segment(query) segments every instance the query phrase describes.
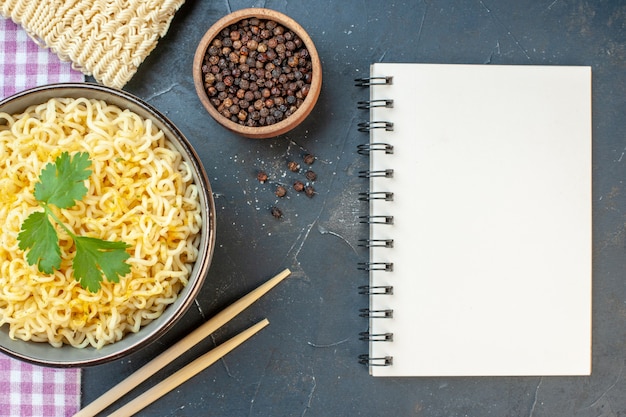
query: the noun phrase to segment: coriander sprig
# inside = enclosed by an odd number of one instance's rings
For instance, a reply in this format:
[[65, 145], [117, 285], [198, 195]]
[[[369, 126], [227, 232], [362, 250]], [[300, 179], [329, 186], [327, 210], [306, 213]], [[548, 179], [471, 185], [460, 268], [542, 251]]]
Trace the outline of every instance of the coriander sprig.
[[130, 246], [123, 242], [110, 241], [84, 236], [78, 236], [57, 217], [50, 206], [55, 206], [60, 209], [71, 208], [86, 195], [87, 191], [84, 181], [90, 177], [92, 171], [88, 169], [91, 164], [88, 153], [78, 153], [70, 156], [68, 152], [63, 152], [54, 162], [46, 165], [42, 170], [39, 177], [40, 182], [35, 185], [34, 196], [44, 211], [33, 212], [23, 221], [18, 238], [18, 247], [27, 252], [26, 259], [31, 266], [36, 264], [40, 272], [51, 274], [55, 269], [59, 269], [62, 261], [57, 231], [50, 218], [67, 233], [74, 243], [76, 251], [72, 264], [75, 278], [82, 286], [92, 292], [98, 291], [104, 275], [110, 282], [119, 282], [119, 276], [123, 276], [130, 272], [130, 266], [126, 261], [130, 256], [125, 250]]

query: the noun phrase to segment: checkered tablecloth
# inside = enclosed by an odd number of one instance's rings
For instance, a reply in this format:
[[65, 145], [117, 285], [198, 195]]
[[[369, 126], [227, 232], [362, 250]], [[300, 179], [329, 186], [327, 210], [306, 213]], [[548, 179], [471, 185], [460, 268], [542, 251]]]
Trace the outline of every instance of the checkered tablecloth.
[[71, 64], [66, 62], [61, 62], [57, 56], [49, 50], [39, 47], [33, 40], [29, 38], [25, 31], [8, 19], [0, 18], [0, 96], [3, 98], [30, 87], [57, 82], [84, 81], [84, 75], [78, 71], [72, 69]]
[[[36, 366], [19, 361], [0, 353], [0, 417], [28, 417], [32, 416], [53, 417], [71, 416], [80, 409], [80, 391], [81, 374], [79, 369], [58, 369]], [[60, 62], [57, 56], [48, 50], [43, 49], [27, 36], [26, 32], [9, 20], [0, 18], [0, 99], [30, 87], [56, 82], [84, 82], [84, 75], [72, 69], [70, 63]]]
[[26, 416], [43, 416], [47, 417], [64, 416], [71, 416], [80, 409], [80, 370], [56, 369], [31, 365], [2, 355], [0, 359], [0, 415], [13, 417]]

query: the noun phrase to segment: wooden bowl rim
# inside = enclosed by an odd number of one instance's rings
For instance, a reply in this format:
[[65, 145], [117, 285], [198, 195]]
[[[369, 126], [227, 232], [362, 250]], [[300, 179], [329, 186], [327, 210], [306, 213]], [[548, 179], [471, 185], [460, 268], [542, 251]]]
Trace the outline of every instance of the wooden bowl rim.
[[[322, 77], [321, 63], [313, 41], [305, 30], [295, 20], [280, 12], [264, 8], [246, 8], [231, 13], [216, 21], [207, 31], [201, 39], [195, 53], [193, 63], [193, 75], [196, 92], [203, 106], [216, 121], [229, 130], [250, 138], [268, 138], [278, 136], [296, 127], [308, 116], [314, 107], [321, 91]], [[243, 126], [228, 119], [219, 113], [211, 103], [204, 87], [203, 75], [201, 69], [206, 52], [212, 40], [226, 27], [245, 19], [254, 17], [264, 20], [273, 20], [291, 30], [300, 37], [308, 50], [312, 65], [313, 77], [310, 90], [302, 105], [291, 115], [279, 122], [271, 125], [256, 127]]]

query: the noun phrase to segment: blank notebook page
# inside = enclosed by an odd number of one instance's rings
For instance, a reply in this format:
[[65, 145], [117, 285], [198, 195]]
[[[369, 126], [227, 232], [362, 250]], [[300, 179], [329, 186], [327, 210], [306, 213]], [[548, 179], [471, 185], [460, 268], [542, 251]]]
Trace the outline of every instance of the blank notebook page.
[[393, 263], [393, 271], [370, 271], [370, 286], [393, 285], [393, 295], [370, 295], [370, 310], [393, 309], [393, 318], [370, 318], [370, 334], [393, 333], [393, 341], [370, 341], [370, 358], [393, 356], [392, 366], [371, 366], [370, 373], [379, 376], [589, 375], [591, 371], [591, 249], [592, 235], [591, 178], [591, 69], [587, 67], [403, 64], [372, 64], [370, 76], [393, 76], [391, 85], [370, 86], [370, 99], [394, 99], [393, 108], [372, 107], [369, 121], [393, 121], [394, 130], [372, 129], [369, 141], [392, 144], [394, 153], [370, 152], [370, 170], [394, 169], [393, 178], [371, 177], [370, 191], [393, 191], [393, 201], [370, 200], [370, 215], [393, 215], [393, 224], [371, 224], [370, 239], [394, 239], [393, 248], [370, 248], [370, 262]]

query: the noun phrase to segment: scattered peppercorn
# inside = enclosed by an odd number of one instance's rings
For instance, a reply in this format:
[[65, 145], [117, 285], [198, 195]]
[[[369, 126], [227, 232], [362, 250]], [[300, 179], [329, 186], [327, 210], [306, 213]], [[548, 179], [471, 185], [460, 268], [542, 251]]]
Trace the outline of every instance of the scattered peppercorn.
[[259, 171], [257, 174], [257, 178], [259, 182], [264, 183], [268, 180], [268, 176], [266, 172], [264, 171]]
[[305, 188], [305, 184], [298, 180], [296, 180], [293, 185], [294, 190], [298, 191], [296, 192], [300, 192], [303, 191]]
[[270, 210], [273, 217], [277, 218], [277, 219], [282, 217], [282, 212], [279, 208], [275, 207], [272, 207], [271, 210]]
[[[317, 192], [311, 183], [317, 180], [317, 175], [313, 170], [309, 169], [301, 171], [301, 166], [296, 162], [292, 160], [288, 160], [287, 166], [290, 171], [300, 173], [305, 177], [307, 182], [302, 182], [305, 180], [294, 180], [293, 185], [293, 189], [297, 192], [303, 192], [309, 198], [313, 198]], [[274, 192], [277, 198], [281, 198], [287, 195], [288, 189], [283, 185], [277, 183]], [[311, 165], [316, 158], [316, 157], [309, 153], [305, 153], [302, 157], [304, 164]], [[273, 205], [270, 210], [272, 216], [278, 219], [283, 216], [283, 211]], [[257, 178], [262, 184], [268, 180], [268, 174], [262, 170], [257, 171]]]
[[289, 170], [293, 172], [298, 172], [300, 168], [299, 164], [294, 161], [289, 161], [287, 165]]
[[287, 192], [286, 188], [281, 185], [278, 185], [275, 191], [275, 195], [278, 197], [283, 197], [285, 196]]
[[310, 91], [312, 78], [312, 63], [309, 52], [301, 39], [292, 31], [271, 20], [251, 18], [242, 20], [222, 30], [215, 38], [207, 49], [201, 69], [204, 77], [204, 88], [213, 106], [223, 115], [236, 123], [251, 127], [271, 125], [287, 118], [301, 106]]
[[310, 165], [314, 163], [315, 159], [315, 157], [314, 156], [310, 154], [306, 154], [305, 156], [304, 154], [303, 160], [305, 164]]

